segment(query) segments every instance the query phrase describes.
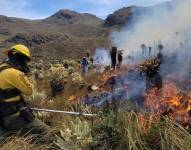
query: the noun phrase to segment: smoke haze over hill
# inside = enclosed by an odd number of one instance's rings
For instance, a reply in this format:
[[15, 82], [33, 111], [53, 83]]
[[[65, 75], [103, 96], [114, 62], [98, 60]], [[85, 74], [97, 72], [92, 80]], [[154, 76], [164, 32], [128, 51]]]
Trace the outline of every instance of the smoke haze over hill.
[[175, 1], [172, 3], [165, 3], [151, 9], [149, 13], [147, 12], [139, 17], [139, 20], [136, 20], [134, 24], [129, 27], [128, 25], [118, 32], [113, 32], [111, 37], [113, 44], [124, 50], [124, 55], [129, 56], [140, 57], [145, 58], [142, 53], [141, 44], [145, 44], [147, 48], [147, 54], [148, 52], [148, 47], [151, 46], [152, 48], [152, 55], [157, 55], [158, 51], [158, 44], [162, 44], [164, 47], [163, 54], [165, 55], [166, 59], [164, 63], [161, 68], [162, 68], [162, 74], [165, 75], [173, 72], [178, 76], [180, 80], [184, 80], [188, 79], [190, 69], [190, 63], [191, 51], [190, 53], [191, 43], [189, 42], [191, 39], [191, 10], [190, 8], [191, 4], [191, 0], [182, 0], [180, 1]]
[[189, 8], [191, 4], [191, 0], [186, 0], [188, 1], [176, 1], [178, 2], [171, 5], [168, 4], [170, 3], [166, 3], [157, 7], [153, 9], [152, 9], [151, 13], [143, 14], [141, 18], [135, 24], [132, 28], [125, 27], [124, 29], [119, 32], [114, 32], [112, 35], [113, 39], [112, 39], [114, 44], [123, 49], [128, 49], [126, 53], [140, 49], [140, 45], [144, 43], [148, 46], [152, 46], [153, 48], [154, 40], [156, 43], [161, 42], [164, 44], [168, 44], [168, 48], [170, 48], [181, 42], [185, 42], [186, 39], [190, 37], [189, 33], [191, 24], [191, 11]]

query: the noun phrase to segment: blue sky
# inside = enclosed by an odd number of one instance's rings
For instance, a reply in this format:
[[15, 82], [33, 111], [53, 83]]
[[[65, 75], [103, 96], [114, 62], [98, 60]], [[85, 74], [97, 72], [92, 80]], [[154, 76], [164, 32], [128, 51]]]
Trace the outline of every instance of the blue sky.
[[53, 14], [59, 10], [62, 9], [68, 9], [83, 13], [85, 12], [87, 13], [91, 13], [99, 17], [104, 18], [109, 14], [118, 9], [124, 7], [131, 5], [148, 6], [152, 5], [166, 1], [171, 1], [169, 0], [0, 0], [0, 14], [13, 17], [17, 17], [33, 19], [40, 19], [45, 18]]

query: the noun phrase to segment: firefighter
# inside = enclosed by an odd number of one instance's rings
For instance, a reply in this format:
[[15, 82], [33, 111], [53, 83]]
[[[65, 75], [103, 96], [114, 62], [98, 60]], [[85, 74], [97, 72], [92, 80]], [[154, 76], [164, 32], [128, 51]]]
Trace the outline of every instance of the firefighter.
[[86, 54], [87, 59], [91, 58], [90, 57], [90, 51], [88, 50], [87, 49]]
[[159, 52], [157, 55], [157, 57], [161, 65], [163, 63], [164, 59], [163, 53], [160, 51]]
[[0, 67], [0, 132], [1, 136], [2, 136], [6, 134], [18, 132], [25, 134], [30, 132], [32, 136], [39, 137], [44, 134], [49, 130], [49, 127], [35, 117], [32, 112], [28, 104], [25, 100], [23, 96], [24, 95], [31, 95], [33, 91], [33, 86], [31, 80], [30, 80], [27, 75], [31, 72], [28, 66], [28, 63], [31, 59], [30, 51], [29, 50], [26, 46], [18, 44], [12, 47], [4, 53], [7, 55], [8, 59], [1, 64]]
[[152, 47], [150, 45], [149, 50], [149, 56], [151, 56], [152, 51]]
[[117, 47], [112, 47], [110, 54], [111, 56], [111, 66], [115, 71], [117, 60]]
[[81, 69], [82, 75], [84, 75], [88, 72], [88, 68], [89, 64], [88, 59], [85, 57], [83, 57], [81, 61]]
[[121, 50], [118, 54], [118, 68], [121, 68], [122, 63], [123, 59], [123, 54]]
[[90, 50], [87, 50], [86, 53], [86, 57], [85, 58], [87, 59], [88, 63], [88, 70], [87, 71], [92, 69], [93, 67], [94, 59], [95, 58], [91, 57]]
[[94, 58], [92, 56], [89, 60], [89, 70], [94, 68]]

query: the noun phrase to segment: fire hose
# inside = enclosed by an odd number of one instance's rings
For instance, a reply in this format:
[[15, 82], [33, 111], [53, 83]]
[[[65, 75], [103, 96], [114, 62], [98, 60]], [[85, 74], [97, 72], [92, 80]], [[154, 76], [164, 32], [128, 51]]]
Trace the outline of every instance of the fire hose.
[[77, 115], [81, 116], [79, 115], [89, 117], [94, 117], [98, 115], [96, 114], [92, 114], [80, 112], [76, 112], [64, 111], [60, 110], [46, 109], [35, 108], [31, 108], [31, 110], [36, 111], [50, 112], [51, 114], [51, 112], [54, 113], [59, 113], [71, 115]]

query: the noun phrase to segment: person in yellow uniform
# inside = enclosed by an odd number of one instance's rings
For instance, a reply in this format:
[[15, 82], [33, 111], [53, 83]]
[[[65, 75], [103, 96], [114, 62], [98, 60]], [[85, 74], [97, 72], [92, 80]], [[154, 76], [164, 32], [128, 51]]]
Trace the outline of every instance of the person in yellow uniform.
[[8, 50], [6, 52], [7, 57], [8, 57], [6, 61], [3, 62], [0, 66], [0, 136], [4, 136], [2, 135], [9, 133], [14, 133], [19, 131], [24, 134], [29, 132], [30, 130], [31, 135], [40, 136], [47, 132], [48, 129], [49, 131], [49, 127], [34, 116], [30, 108], [24, 98], [23, 95], [31, 95], [33, 91], [33, 86], [27, 76], [30, 72], [30, 70], [27, 64], [31, 59], [30, 51], [29, 50], [26, 46], [19, 44], [12, 47]]

